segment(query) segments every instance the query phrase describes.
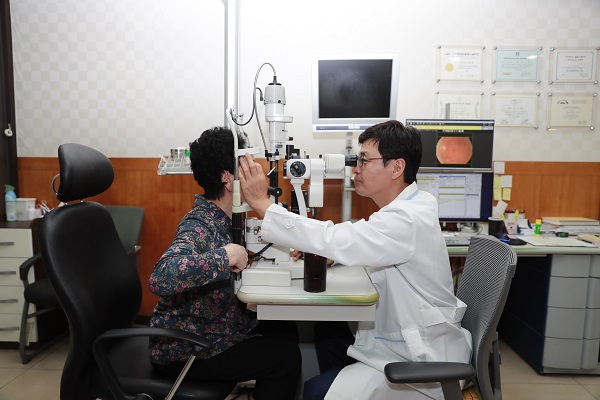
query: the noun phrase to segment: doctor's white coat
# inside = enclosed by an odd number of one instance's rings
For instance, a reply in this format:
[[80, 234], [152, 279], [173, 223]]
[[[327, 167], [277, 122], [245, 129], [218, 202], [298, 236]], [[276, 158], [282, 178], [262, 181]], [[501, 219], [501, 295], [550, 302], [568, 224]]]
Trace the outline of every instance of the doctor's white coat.
[[459, 326], [467, 306], [454, 296], [452, 279], [447, 250], [439, 227], [437, 202], [432, 195], [419, 189], [414, 182], [389, 204], [371, 215], [368, 221], [346, 222], [339, 224], [301, 217], [276, 205], [269, 206], [262, 223], [261, 233], [263, 240], [322, 255], [345, 265], [361, 265], [365, 267], [379, 293], [375, 322], [359, 322], [354, 345], [349, 347], [348, 354], [359, 362], [344, 368], [335, 380], [326, 397], [327, 400], [400, 399], [444, 399], [439, 384], [400, 385], [387, 383], [383, 371], [384, 365], [394, 361], [446, 361], [471, 362], [471, 338], [469, 332]]

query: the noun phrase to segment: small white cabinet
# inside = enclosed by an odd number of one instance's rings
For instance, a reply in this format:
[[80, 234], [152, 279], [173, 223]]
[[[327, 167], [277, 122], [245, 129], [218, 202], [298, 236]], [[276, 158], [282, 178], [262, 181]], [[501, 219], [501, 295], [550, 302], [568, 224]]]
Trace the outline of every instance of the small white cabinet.
[[[17, 343], [19, 338], [21, 316], [23, 309], [23, 284], [19, 277], [19, 266], [26, 260], [33, 255], [32, 233], [31, 229], [20, 227], [25, 224], [19, 223], [15, 223], [15, 228], [0, 228], [0, 342], [13, 342]], [[35, 327], [32, 328], [29, 338], [31, 342], [37, 342], [37, 333]], [[34, 282], [34, 269], [31, 268], [29, 274], [29, 281]], [[10, 226], [10, 222], [3, 226]]]

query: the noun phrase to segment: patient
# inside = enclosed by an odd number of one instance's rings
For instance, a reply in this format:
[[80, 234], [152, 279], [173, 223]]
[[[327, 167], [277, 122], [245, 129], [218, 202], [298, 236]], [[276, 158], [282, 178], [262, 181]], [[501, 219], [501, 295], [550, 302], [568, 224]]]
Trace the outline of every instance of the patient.
[[[300, 375], [301, 358], [294, 324], [257, 322], [256, 314], [246, 309], [245, 304], [238, 300], [232, 286], [232, 272], [239, 272], [246, 267], [248, 257], [245, 247], [232, 243], [232, 189], [234, 177], [233, 134], [229, 129], [216, 127], [205, 131], [190, 147], [191, 166], [195, 180], [204, 190], [204, 194], [196, 194], [194, 206], [183, 218], [177, 229], [174, 240], [154, 267], [149, 282], [150, 291], [160, 297], [150, 321], [151, 326], [180, 329], [201, 335], [214, 343], [195, 360], [185, 379], [242, 381], [255, 380], [256, 384], [253, 395], [256, 400], [273, 399], [294, 399]], [[191, 346], [187, 343], [159, 338], [150, 341], [149, 353], [153, 366], [161, 375], [176, 378], [191, 353]], [[238, 144], [240, 148], [246, 147], [247, 139], [238, 134]]]

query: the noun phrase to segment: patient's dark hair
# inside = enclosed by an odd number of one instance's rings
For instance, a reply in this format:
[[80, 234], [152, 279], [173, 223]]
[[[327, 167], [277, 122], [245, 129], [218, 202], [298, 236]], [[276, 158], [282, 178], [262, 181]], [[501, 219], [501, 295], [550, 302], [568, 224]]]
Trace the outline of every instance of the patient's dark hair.
[[[209, 200], [216, 200], [223, 197], [226, 183], [222, 182], [221, 175], [224, 170], [234, 174], [234, 154], [233, 150], [234, 142], [232, 130], [222, 127], [214, 127], [203, 132], [190, 146], [190, 151], [191, 167], [193, 175], [199, 186], [203, 187], [205, 198]], [[246, 148], [248, 143], [248, 137], [244, 134], [238, 134], [238, 148]]]
[[362, 144], [370, 139], [376, 144], [386, 166], [389, 160], [401, 158], [405, 160], [406, 166], [405, 165], [404, 179], [405, 183], [410, 184], [416, 181], [416, 175], [421, 163], [422, 153], [422, 146], [421, 135], [415, 128], [408, 126], [404, 126], [401, 122], [395, 120], [391, 120], [375, 125], [366, 129], [364, 132], [359, 135], [358, 142]]

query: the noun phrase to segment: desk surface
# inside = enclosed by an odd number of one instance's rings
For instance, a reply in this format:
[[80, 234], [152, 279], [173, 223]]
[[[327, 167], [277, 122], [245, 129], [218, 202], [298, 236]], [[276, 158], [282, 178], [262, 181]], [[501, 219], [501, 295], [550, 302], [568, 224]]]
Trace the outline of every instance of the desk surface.
[[303, 290], [303, 279], [292, 279], [292, 286], [250, 286], [242, 285], [237, 294], [238, 298], [242, 301], [256, 306], [259, 319], [316, 320], [336, 320], [355, 321], [374, 320], [375, 306], [379, 296], [367, 273], [363, 267], [340, 266], [328, 267], [326, 291], [319, 293], [310, 293]]

